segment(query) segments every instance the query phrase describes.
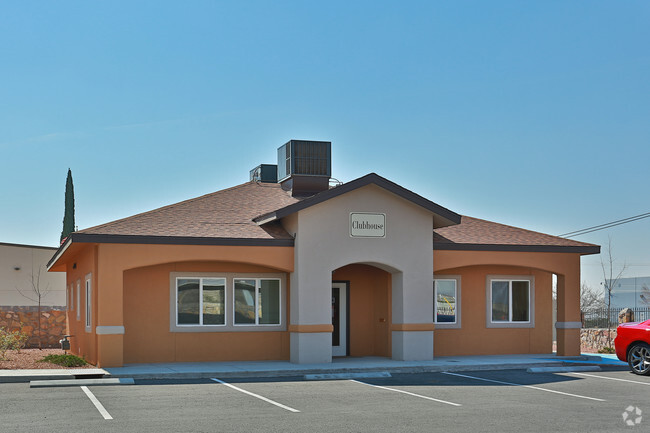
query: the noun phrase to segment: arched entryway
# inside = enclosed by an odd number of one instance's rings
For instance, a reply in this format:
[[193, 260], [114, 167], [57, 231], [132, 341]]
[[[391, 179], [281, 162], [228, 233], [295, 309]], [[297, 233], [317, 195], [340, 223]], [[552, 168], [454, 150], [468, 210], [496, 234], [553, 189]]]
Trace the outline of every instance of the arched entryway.
[[[371, 265], [358, 263], [344, 266], [333, 271], [332, 276], [333, 288], [332, 305], [334, 333], [332, 338], [334, 347], [333, 356], [374, 356], [391, 357], [391, 285], [392, 275], [387, 271]], [[345, 345], [345, 350], [340, 349], [341, 345]]]

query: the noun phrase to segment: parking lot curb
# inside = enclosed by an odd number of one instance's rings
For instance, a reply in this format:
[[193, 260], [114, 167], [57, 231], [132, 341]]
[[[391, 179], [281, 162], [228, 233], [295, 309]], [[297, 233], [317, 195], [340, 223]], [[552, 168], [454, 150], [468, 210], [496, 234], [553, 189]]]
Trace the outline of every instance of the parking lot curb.
[[[129, 377], [139, 380], [184, 379], [200, 379], [217, 377], [227, 379], [271, 378], [286, 377], [302, 377], [306, 375], [325, 375], [367, 373], [387, 372], [391, 374], [430, 373], [449, 371], [509, 370], [514, 369], [526, 369], [530, 367], [530, 363], [516, 363], [511, 364], [489, 364], [422, 366], [390, 367], [362, 368], [305, 369], [260, 370], [248, 371], [207, 371], [185, 372], [156, 372], [140, 373], [134, 372], [112, 373], [110, 377]], [[556, 366], [561, 365], [563, 361], [552, 361], [545, 363], [539, 363], [538, 366]]]
[[127, 385], [134, 385], [134, 378], [102, 378], [100, 379], [74, 379], [52, 380], [36, 380], [30, 381], [30, 388], [62, 387], [83, 386], [104, 386]]
[[60, 369], [24, 370], [8, 370], [0, 371], [0, 383], [27, 383], [33, 381], [44, 380], [42, 381], [61, 380], [88, 379], [98, 379], [112, 376], [106, 370], [98, 368], [91, 369]]
[[602, 371], [601, 366], [560, 366], [558, 367], [531, 367], [526, 370], [529, 373], [551, 373], [574, 372], [589, 372]]
[[305, 380], [325, 380], [348, 379], [371, 378], [380, 378], [391, 377], [390, 373], [386, 371], [382, 371], [378, 372], [349, 373], [335, 373], [313, 374], [308, 374], [304, 375]]

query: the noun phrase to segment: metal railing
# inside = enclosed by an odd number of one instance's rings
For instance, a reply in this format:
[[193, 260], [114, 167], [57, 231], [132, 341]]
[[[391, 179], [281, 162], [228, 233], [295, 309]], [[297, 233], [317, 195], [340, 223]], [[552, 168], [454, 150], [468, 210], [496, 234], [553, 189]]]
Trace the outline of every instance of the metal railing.
[[[619, 322], [619, 314], [623, 308], [616, 308], [609, 309], [605, 308], [595, 309], [581, 312], [582, 326], [584, 328], [608, 328], [608, 320], [609, 322], [609, 327], [616, 328]], [[645, 321], [650, 319], [650, 307], [640, 307], [636, 308], [630, 308], [634, 313], [634, 321], [637, 322]]]

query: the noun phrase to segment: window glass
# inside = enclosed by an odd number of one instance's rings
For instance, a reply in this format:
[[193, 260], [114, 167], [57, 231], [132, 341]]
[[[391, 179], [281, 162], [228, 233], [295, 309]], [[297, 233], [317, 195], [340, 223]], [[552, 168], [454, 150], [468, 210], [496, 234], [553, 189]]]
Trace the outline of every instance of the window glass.
[[92, 306], [91, 299], [91, 284], [90, 280], [86, 280], [85, 285], [86, 283], [86, 293], [85, 324], [86, 328], [91, 327], [91, 310]]
[[256, 280], [252, 279], [234, 279], [235, 295], [235, 324], [255, 324], [255, 302]]
[[256, 326], [281, 325], [283, 318], [283, 313], [281, 305], [282, 289], [282, 279], [270, 275], [265, 278], [261, 275], [257, 277], [244, 274], [240, 278], [216, 275], [212, 276], [174, 276], [175, 288], [176, 299], [172, 299], [172, 305], [176, 304], [175, 311], [171, 311], [172, 317], [171, 329], [174, 333], [174, 326], [186, 328], [180, 332], [194, 332], [192, 328], [197, 327], [214, 328], [210, 329], [195, 330], [199, 332], [211, 332], [222, 326], [224, 331], [233, 326]]
[[81, 302], [80, 282], [78, 281], [77, 280], [76, 287], [77, 304], [76, 306], [77, 310], [76, 319], [78, 321], [80, 320]]
[[529, 281], [512, 281], [512, 321], [520, 321], [527, 322], [530, 320], [529, 315]]
[[280, 324], [280, 280], [261, 280], [258, 299], [258, 305], [259, 324]]
[[178, 324], [200, 324], [199, 310], [200, 311], [199, 305], [200, 299], [199, 297], [200, 279], [177, 279], [177, 313]]
[[225, 279], [203, 279], [203, 283], [202, 287], [203, 291], [203, 302], [202, 317], [204, 325], [221, 325], [225, 324]]
[[435, 305], [435, 321], [438, 323], [456, 323], [456, 280], [435, 280], [434, 283], [435, 289], [434, 293], [435, 297], [434, 301]]
[[505, 321], [509, 321], [509, 281], [492, 281], [492, 322]]

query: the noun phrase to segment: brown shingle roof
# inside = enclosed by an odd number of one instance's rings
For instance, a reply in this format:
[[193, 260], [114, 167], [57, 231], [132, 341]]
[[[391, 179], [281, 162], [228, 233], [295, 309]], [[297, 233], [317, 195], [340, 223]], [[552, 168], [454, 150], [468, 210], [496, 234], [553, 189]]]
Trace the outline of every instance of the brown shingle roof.
[[434, 230], [434, 249], [447, 250], [487, 250], [508, 251], [575, 252], [583, 254], [594, 254], [600, 251], [599, 246], [541, 233], [488, 221], [466, 216], [462, 216], [460, 224]]
[[[72, 240], [83, 242], [158, 243], [248, 244], [293, 245], [291, 236], [282, 226], [278, 219], [291, 211], [302, 209], [299, 199], [293, 197], [278, 184], [248, 182], [237, 186], [73, 233]], [[574, 252], [584, 254], [599, 253], [599, 246], [469, 217], [463, 216], [458, 224], [434, 229], [434, 249], [445, 250], [533, 251], [560, 252]], [[316, 203], [344, 192], [361, 181], [374, 182], [385, 181], [390, 188], [393, 184], [376, 175], [372, 174], [304, 200], [306, 205]], [[273, 214], [277, 219], [260, 225], [254, 221], [259, 215]], [[457, 215], [441, 207], [449, 214]]]
[[237, 186], [108, 223], [76, 232], [83, 235], [100, 235], [207, 238], [250, 239], [293, 239], [280, 224], [269, 224], [261, 226], [253, 222], [253, 218], [263, 212], [269, 212], [294, 203], [298, 200], [292, 197], [277, 184], [248, 182]]

